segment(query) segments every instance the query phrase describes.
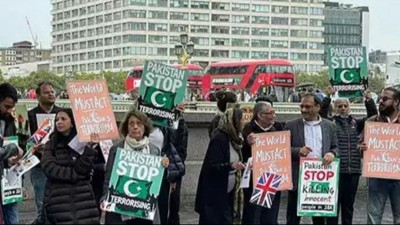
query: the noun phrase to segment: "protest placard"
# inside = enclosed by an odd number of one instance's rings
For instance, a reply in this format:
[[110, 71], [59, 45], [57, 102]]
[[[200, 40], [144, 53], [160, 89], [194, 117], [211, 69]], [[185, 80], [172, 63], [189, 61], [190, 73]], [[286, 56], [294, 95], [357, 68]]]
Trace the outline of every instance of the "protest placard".
[[27, 109], [27, 105], [23, 103], [18, 103], [14, 108], [12, 112], [12, 114], [15, 119], [15, 124], [17, 129], [17, 133], [20, 134], [28, 135], [30, 134], [29, 129], [28, 112]]
[[155, 215], [158, 202], [157, 198], [160, 192], [161, 184], [163, 180], [164, 168], [161, 163], [163, 157], [155, 155], [146, 154], [135, 151], [118, 148], [116, 154], [115, 161], [113, 165], [109, 186], [105, 201], [103, 203], [103, 210], [120, 214], [148, 220], [153, 220]]
[[80, 143], [81, 142], [90, 142], [90, 135], [94, 133], [98, 134], [100, 139], [113, 139], [118, 137], [119, 135], [115, 117], [109, 97], [108, 87], [105, 80], [91, 80], [89, 81], [69, 81], [67, 84], [67, 89], [71, 103], [71, 107], [74, 113], [74, 117]]
[[[15, 183], [11, 184], [6, 178], [8, 174], [9, 170], [10, 169], [4, 169], [3, 172], [3, 176], [1, 180], [1, 185], [2, 205], [4, 205], [9, 204], [17, 202], [21, 202], [24, 200], [23, 196], [22, 179], [20, 176]], [[12, 143], [18, 146], [18, 137], [16, 136], [13, 136], [9, 137], [2, 138], [4, 139], [3, 146], [6, 146]]]
[[243, 114], [243, 118], [245, 122], [246, 123], [250, 122], [253, 117], [253, 110], [255, 103], [228, 103], [228, 108], [238, 108], [242, 109]]
[[145, 113], [152, 119], [154, 124], [165, 127], [170, 126], [171, 123], [177, 119], [177, 112], [173, 109], [184, 100], [185, 92], [187, 87], [186, 85], [188, 77], [188, 70], [175, 68], [175, 67], [151, 61], [146, 61], [144, 67], [139, 92], [141, 100], [139, 103], [139, 110]]
[[271, 174], [276, 174], [282, 176], [282, 179], [279, 186], [279, 190], [291, 190], [293, 187], [292, 179], [291, 160], [290, 135], [290, 131], [281, 131], [279, 132], [271, 132], [256, 134], [256, 142], [252, 146], [253, 177], [253, 186], [256, 185], [258, 180], [261, 175], [267, 172]]
[[297, 214], [298, 216], [313, 217], [332, 217], [337, 216], [338, 188], [339, 176], [339, 159], [335, 159], [330, 165], [323, 165], [323, 160], [315, 158], [307, 158], [301, 157], [300, 162], [299, 180], [298, 189], [298, 197]]
[[389, 179], [400, 179], [400, 141], [398, 138], [400, 134], [400, 124], [372, 122], [366, 122], [364, 132], [364, 140], [367, 145], [368, 150], [364, 152], [362, 176], [367, 177]]
[[368, 77], [367, 58], [366, 47], [332, 47], [328, 49], [328, 57], [329, 71], [330, 83], [339, 94], [339, 97], [363, 97], [363, 92], [368, 86]]

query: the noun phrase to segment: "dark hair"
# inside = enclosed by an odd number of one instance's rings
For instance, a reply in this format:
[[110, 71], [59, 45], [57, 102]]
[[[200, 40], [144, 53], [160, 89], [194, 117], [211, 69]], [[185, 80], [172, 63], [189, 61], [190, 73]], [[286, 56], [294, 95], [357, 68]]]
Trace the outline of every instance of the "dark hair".
[[62, 134], [55, 128], [53, 132], [50, 137], [51, 140], [53, 141], [52, 146], [54, 149], [60, 141], [65, 142], [63, 143], [68, 143], [77, 135], [77, 131], [76, 124], [74, 119], [73, 112], [71, 108], [62, 108], [56, 113], [56, 117], [57, 117], [59, 113], [63, 112], [67, 114], [69, 117], [70, 118], [72, 127], [69, 135], [66, 137]]
[[53, 87], [54, 89], [54, 86], [51, 82], [47, 81], [41, 81], [43, 82], [39, 82], [35, 91], [37, 95], [41, 95], [41, 87], [44, 86], [48, 86], [46, 85]]
[[148, 137], [150, 134], [153, 128], [152, 121], [147, 116], [147, 115], [140, 111], [136, 109], [129, 111], [126, 115], [120, 126], [120, 133], [125, 137], [128, 135], [129, 131], [128, 126], [129, 128], [129, 119], [133, 116], [137, 118], [144, 126], [144, 136]]
[[393, 94], [394, 100], [398, 100], [399, 101], [397, 105], [399, 105], [400, 103], [400, 91], [393, 87], [388, 87], [383, 90], [385, 91], [389, 91], [393, 92]]
[[308, 97], [312, 97], [314, 99], [315, 105], [317, 105], [322, 106], [322, 102], [318, 97], [316, 94], [311, 93], [307, 93], [303, 95], [302, 99]]
[[243, 116], [243, 112], [242, 109], [235, 108], [234, 110], [233, 108], [233, 113], [232, 117], [233, 116], [232, 120], [234, 128], [237, 130], [239, 129], [241, 120]]
[[222, 112], [225, 112], [227, 108], [227, 103], [234, 103], [237, 101], [237, 97], [235, 93], [231, 92], [224, 91], [220, 91], [218, 92], [217, 92], [215, 96], [216, 96], [217, 100], [217, 105], [218, 109]]
[[9, 83], [4, 83], [0, 84], [0, 101], [2, 101], [6, 98], [8, 97], [11, 98], [16, 104], [18, 101], [18, 94], [16, 88]]
[[271, 106], [273, 106], [273, 102], [272, 101], [269, 97], [265, 96], [262, 96], [258, 97], [255, 101], [256, 103], [261, 102], [267, 102], [271, 104]]

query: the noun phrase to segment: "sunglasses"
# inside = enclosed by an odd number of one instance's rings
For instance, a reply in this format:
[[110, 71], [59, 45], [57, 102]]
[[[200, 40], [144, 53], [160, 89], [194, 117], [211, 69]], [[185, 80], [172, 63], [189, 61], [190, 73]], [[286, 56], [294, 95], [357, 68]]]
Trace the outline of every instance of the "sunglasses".
[[337, 108], [348, 108], [348, 105], [338, 105]]

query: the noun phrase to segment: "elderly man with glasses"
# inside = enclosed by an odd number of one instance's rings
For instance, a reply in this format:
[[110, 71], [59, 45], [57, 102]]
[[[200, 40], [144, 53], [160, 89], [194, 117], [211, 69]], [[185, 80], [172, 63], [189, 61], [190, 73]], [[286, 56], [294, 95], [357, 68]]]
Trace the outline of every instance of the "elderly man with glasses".
[[[359, 137], [364, 128], [365, 122], [367, 119], [377, 114], [377, 108], [373, 100], [369, 91], [364, 93], [365, 101], [365, 105], [367, 113], [367, 117], [361, 118], [357, 118], [351, 115], [349, 100], [345, 98], [339, 98], [334, 101], [334, 115], [330, 119], [337, 125], [337, 133], [339, 152], [341, 162], [340, 165], [338, 207], [341, 211], [341, 218], [342, 224], [352, 224], [354, 208], [353, 206], [358, 187], [359, 180], [361, 173], [361, 158], [362, 158], [357, 146], [359, 141]], [[330, 93], [328, 92], [329, 96], [324, 98], [321, 111], [327, 111], [331, 103]], [[331, 217], [327, 219], [327, 224], [338, 224], [339, 216], [335, 217]], [[320, 113], [321, 117], [328, 113]]]

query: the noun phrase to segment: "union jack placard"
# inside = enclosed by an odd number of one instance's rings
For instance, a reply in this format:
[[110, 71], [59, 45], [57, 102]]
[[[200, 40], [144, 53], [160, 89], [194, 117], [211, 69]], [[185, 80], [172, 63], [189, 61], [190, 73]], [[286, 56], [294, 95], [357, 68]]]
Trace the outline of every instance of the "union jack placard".
[[266, 172], [261, 175], [254, 189], [250, 202], [264, 207], [271, 208], [273, 201], [275, 195], [282, 180], [282, 176], [280, 175], [273, 174], [269, 173]]

